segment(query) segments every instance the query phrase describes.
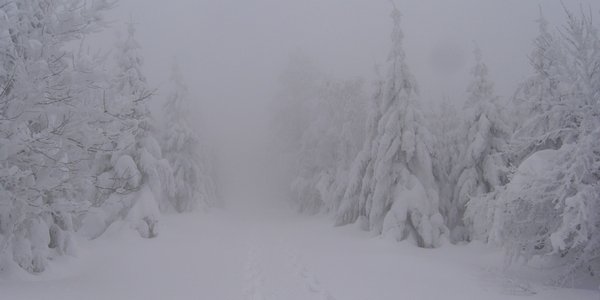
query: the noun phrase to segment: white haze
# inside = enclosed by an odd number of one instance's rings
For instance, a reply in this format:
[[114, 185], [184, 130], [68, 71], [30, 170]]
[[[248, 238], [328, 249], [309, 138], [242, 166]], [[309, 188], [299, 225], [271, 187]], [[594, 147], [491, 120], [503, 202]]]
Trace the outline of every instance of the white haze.
[[[260, 148], [264, 140], [259, 138], [267, 129], [269, 117], [268, 106], [276, 94], [279, 75], [291, 54], [300, 51], [313, 59], [324, 72], [339, 78], [364, 77], [370, 85], [375, 65], [385, 63], [388, 53], [390, 29], [389, 13], [391, 6], [390, 1], [340, 0], [312, 0], [292, 1], [270, 0], [210, 0], [206, 1], [186, 0], [159, 1], [137, 0], [121, 0], [112, 16], [114, 29], [124, 28], [124, 20], [131, 20], [138, 25], [138, 36], [145, 59], [145, 70], [152, 86], [161, 87], [166, 82], [174, 57], [180, 63], [191, 91], [196, 100], [199, 119], [226, 153], [240, 148], [243, 152], [229, 153], [227, 161], [248, 152], [249, 148]], [[464, 98], [469, 71], [473, 58], [472, 50], [477, 44], [482, 50], [498, 92], [501, 96], [510, 97], [518, 83], [529, 74], [528, 58], [536, 32], [540, 6], [552, 26], [561, 26], [564, 19], [563, 5], [577, 11], [581, 8], [597, 12], [600, 7], [595, 1], [558, 1], [486, 0], [428, 1], [398, 0], [397, 5], [403, 14], [403, 28], [406, 38], [405, 43], [409, 64], [418, 81], [423, 101], [437, 102], [446, 98], [461, 104]], [[113, 34], [106, 34], [106, 43], [112, 43]]]
[[[576, 18], [600, 17], [600, 0], [231, 0], [118, 0], [116, 7], [106, 12], [109, 27], [80, 41], [77, 33], [63, 40], [34, 22], [19, 22], [21, 15], [3, 10], [11, 0], [0, 0], [0, 104], [9, 85], [3, 65], [24, 64], [8, 103], [22, 96], [37, 110], [13, 120], [0, 108], [0, 157], [0, 220], [0, 299], [162, 299], [331, 300], [374, 299], [597, 299], [600, 249], [600, 161], [599, 76], [585, 68], [569, 67], [572, 62], [600, 62], [600, 39], [594, 30], [600, 23], [581, 23], [583, 41], [569, 45], [575, 26], [567, 27], [565, 9], [573, 11]], [[53, 114], [71, 116], [71, 109], [60, 101], [54, 112], [34, 102], [51, 82], [30, 53], [65, 64], [65, 86], [79, 92], [71, 136], [98, 142], [103, 148], [79, 143], [69, 135], [47, 133], [54, 149], [71, 152], [56, 160], [32, 139], [4, 147], [44, 123], [59, 123]], [[54, 173], [17, 172], [20, 168], [43, 169], [44, 163], [71, 185], [60, 191], [73, 196], [52, 198], [55, 186], [48, 184], [48, 193], [34, 199], [46, 205], [23, 205], [36, 190], [37, 181], [54, 182]], [[72, 45], [84, 45], [105, 54], [112, 69], [85, 55], [54, 57]], [[21, 11], [40, 13], [36, 0], [22, 0]], [[297, 57], [308, 58], [322, 73], [305, 71]], [[533, 71], [529, 55], [546, 46], [534, 56], [545, 65]], [[63, 5], [41, 19], [52, 25]], [[72, 32], [79, 33], [77, 18], [65, 18]], [[548, 34], [537, 23], [541, 12], [549, 23]], [[536, 47], [539, 36], [557, 41]], [[376, 83], [375, 68], [380, 65], [384, 79]], [[87, 168], [69, 170], [70, 159]], [[144, 63], [139, 73], [136, 40]], [[391, 14], [395, 5], [402, 14], [401, 22]], [[175, 61], [183, 76], [171, 76]], [[474, 69], [476, 47], [483, 55]], [[414, 94], [411, 73], [420, 89]], [[157, 91], [146, 104], [147, 90]], [[15, 36], [30, 39], [20, 46]], [[88, 14], [90, 24], [100, 20]]]

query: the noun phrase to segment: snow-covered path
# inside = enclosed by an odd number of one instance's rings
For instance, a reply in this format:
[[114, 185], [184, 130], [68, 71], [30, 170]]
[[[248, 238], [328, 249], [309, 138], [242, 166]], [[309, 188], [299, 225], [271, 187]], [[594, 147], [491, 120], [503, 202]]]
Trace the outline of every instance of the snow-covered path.
[[54, 262], [50, 271], [40, 277], [30, 278], [5, 278], [0, 280], [0, 299], [129, 299], [266, 300], [365, 300], [430, 299], [598, 299], [599, 295], [593, 291], [546, 288], [514, 281], [501, 276], [496, 265], [498, 255], [476, 246], [463, 247], [447, 246], [442, 249], [423, 250], [404, 243], [396, 243], [361, 232], [355, 228], [334, 228], [321, 217], [302, 217], [283, 211], [274, 210], [248, 214], [241, 211], [216, 211], [209, 214], [189, 214], [165, 217], [162, 221], [160, 237], [149, 240], [140, 239], [134, 232], [116, 228], [98, 240], [82, 244], [78, 258]]

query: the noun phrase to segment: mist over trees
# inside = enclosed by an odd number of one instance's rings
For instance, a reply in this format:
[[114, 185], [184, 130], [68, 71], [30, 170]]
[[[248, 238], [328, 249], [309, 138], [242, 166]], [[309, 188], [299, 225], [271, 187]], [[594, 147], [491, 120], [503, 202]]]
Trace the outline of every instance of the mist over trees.
[[[483, 242], [506, 250], [510, 262], [524, 261], [541, 265], [560, 284], [570, 284], [586, 278], [596, 278], [600, 269], [600, 151], [598, 147], [600, 96], [600, 43], [597, 26], [592, 22], [593, 12], [574, 13], [565, 8], [566, 22], [562, 27], [549, 26], [542, 13], [537, 21], [540, 33], [533, 42], [534, 48], [530, 54], [531, 76], [519, 85], [512, 99], [496, 96], [483, 53], [476, 45], [472, 61], [471, 82], [466, 88], [467, 96], [460, 106], [447, 99], [439, 99], [440, 107], [424, 111], [419, 94], [417, 80], [410, 72], [403, 46], [400, 10], [393, 8], [391, 46], [388, 59], [382, 67], [387, 73], [376, 72], [372, 96], [367, 96], [362, 82], [346, 82], [344, 93], [329, 93], [331, 80], [302, 70], [306, 65], [292, 64], [296, 69], [287, 69], [285, 74], [296, 74], [281, 85], [287, 96], [279, 99], [287, 104], [278, 104], [282, 115], [296, 114], [295, 119], [305, 120], [287, 128], [276, 118], [275, 127], [288, 129], [278, 132], [279, 140], [289, 151], [284, 155], [294, 167], [290, 188], [293, 203], [302, 212], [327, 213], [336, 225], [356, 224], [362, 229], [398, 240], [409, 240], [419, 247], [438, 247], [446, 243]], [[348, 128], [355, 128], [350, 136], [346, 134]], [[331, 103], [340, 103], [332, 110]]]

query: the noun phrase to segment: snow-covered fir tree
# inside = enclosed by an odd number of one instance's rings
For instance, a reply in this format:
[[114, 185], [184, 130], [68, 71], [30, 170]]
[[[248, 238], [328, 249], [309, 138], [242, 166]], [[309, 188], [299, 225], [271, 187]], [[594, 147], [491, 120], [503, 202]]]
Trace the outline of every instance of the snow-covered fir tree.
[[[453, 193], [452, 206], [454, 210], [448, 225], [452, 228], [453, 240], [468, 240], [472, 238], [487, 238], [487, 231], [494, 219], [495, 201], [494, 193], [496, 188], [505, 185], [507, 181], [508, 166], [503, 154], [506, 151], [510, 128], [505, 123], [500, 100], [494, 93], [493, 84], [489, 78], [488, 67], [483, 61], [481, 50], [476, 47], [475, 54], [476, 63], [471, 72], [473, 78], [467, 90], [468, 98], [463, 107], [464, 119], [461, 129], [461, 142], [464, 146], [453, 171], [453, 175], [456, 181]], [[469, 206], [469, 214], [465, 217], [465, 209]]]
[[373, 157], [371, 153], [373, 142], [378, 133], [378, 123], [382, 116], [381, 104], [383, 96], [384, 85], [385, 83], [381, 75], [379, 66], [376, 66], [375, 71], [376, 75], [376, 79], [374, 83], [375, 91], [372, 97], [373, 101], [369, 102], [367, 106], [368, 112], [365, 123], [364, 140], [362, 147], [351, 164], [350, 167], [348, 177], [345, 181], [345, 186], [341, 187], [344, 191], [336, 212], [335, 223], [338, 226], [358, 222], [363, 230], [368, 230], [369, 226], [367, 216], [367, 198], [370, 191], [367, 187], [373, 183]]
[[208, 208], [216, 205], [216, 192], [211, 161], [211, 155], [206, 146], [201, 144], [201, 137], [198, 132], [192, 128], [190, 111], [191, 107], [191, 99], [188, 90], [178, 66], [174, 64], [170, 80], [171, 85], [167, 100], [164, 104], [167, 127], [163, 134], [163, 152], [173, 171], [174, 183], [173, 191], [169, 197], [171, 205], [179, 212], [188, 211], [197, 207]]
[[433, 149], [432, 154], [434, 174], [439, 188], [440, 206], [440, 210], [445, 219], [446, 223], [452, 229], [461, 220], [462, 216], [455, 205], [453, 205], [453, 192], [456, 185], [456, 179], [453, 173], [457, 167], [463, 146], [461, 130], [462, 119], [456, 106], [450, 99], [445, 98], [435, 111], [429, 113], [426, 117], [434, 137]]
[[[392, 35], [392, 46], [388, 62], [389, 70], [381, 91], [376, 98], [378, 113], [374, 113], [374, 130], [367, 129], [367, 140], [361, 154], [357, 157], [349, 183], [338, 217], [337, 224], [355, 223], [362, 215], [367, 222], [369, 230], [393, 236], [398, 240], [411, 239], [421, 247], [435, 247], [440, 245], [447, 230], [441, 214], [436, 183], [433, 175], [431, 153], [431, 135], [426, 127], [418, 102], [418, 91], [416, 81], [409, 70], [403, 48], [403, 33], [400, 26], [401, 16], [400, 11], [394, 7], [392, 15], [394, 25]], [[356, 182], [363, 182], [359, 188]]]
[[153, 120], [148, 107], [148, 101], [154, 93], [148, 87], [142, 71], [143, 60], [140, 54], [140, 46], [135, 38], [135, 26], [129, 22], [126, 37], [117, 44], [117, 51], [115, 56], [116, 66], [115, 74], [103, 98], [105, 114], [112, 118], [103, 129], [109, 141], [110, 152], [97, 156], [97, 186], [100, 191], [93, 208], [84, 221], [83, 229], [84, 235], [93, 238], [98, 236], [113, 222], [120, 219], [126, 219], [133, 223], [143, 237], [154, 237], [159, 233], [157, 224], [161, 209], [166, 209], [169, 196], [173, 194], [173, 181], [171, 168], [166, 160], [162, 158], [162, 150], [155, 136], [159, 133], [152, 126]]

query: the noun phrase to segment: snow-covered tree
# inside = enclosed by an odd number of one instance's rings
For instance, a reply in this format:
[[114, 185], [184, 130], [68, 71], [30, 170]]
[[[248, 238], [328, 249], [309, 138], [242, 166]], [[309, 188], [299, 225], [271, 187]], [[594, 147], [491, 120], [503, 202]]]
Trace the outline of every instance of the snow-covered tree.
[[152, 126], [153, 121], [147, 103], [153, 93], [148, 87], [142, 68], [143, 60], [140, 53], [140, 46], [135, 38], [135, 26], [129, 23], [126, 38], [118, 43], [115, 58], [117, 67], [103, 100], [105, 114], [113, 118], [104, 125], [105, 136], [109, 137], [108, 152], [97, 157], [97, 186], [100, 191], [93, 208], [85, 219], [83, 229], [84, 234], [92, 238], [98, 236], [113, 222], [119, 219], [129, 219], [144, 238], [157, 236], [159, 212], [168, 206], [168, 197], [173, 194], [173, 183], [172, 172], [168, 162], [162, 158], [162, 150], [156, 138], [157, 134]]
[[[539, 258], [549, 262], [555, 272], [559, 272], [561, 284], [570, 283], [580, 274], [597, 275], [600, 270], [600, 184], [600, 145], [598, 141], [600, 130], [600, 42], [597, 29], [589, 16], [583, 14], [579, 19], [567, 10], [567, 24], [559, 35], [552, 33], [553, 47], [561, 47], [553, 50], [554, 56], [547, 55], [551, 62], [543, 65], [548, 68], [541, 68], [539, 62], [541, 58], [532, 60], [536, 73], [528, 83], [536, 89], [527, 100], [542, 104], [540, 109], [533, 110], [532, 120], [526, 135], [530, 142], [527, 152], [507, 187], [501, 194], [500, 223], [498, 235], [509, 251], [512, 258]], [[542, 36], [551, 35], [542, 30]], [[522, 143], [521, 134], [517, 142]]]
[[462, 120], [455, 104], [449, 99], [444, 99], [440, 105], [435, 107], [435, 111], [429, 113], [426, 117], [434, 137], [433, 149], [432, 154], [434, 174], [439, 188], [440, 206], [440, 210], [450, 228], [455, 227], [451, 224], [457, 224], [462, 217], [457, 209], [453, 204], [453, 193], [456, 183], [456, 179], [454, 173], [457, 167], [463, 146], [462, 135], [461, 130]]
[[381, 76], [379, 66], [376, 66], [375, 71], [376, 71], [375, 90], [372, 101], [367, 105], [368, 113], [365, 123], [364, 141], [361, 149], [357, 154], [351, 165], [347, 179], [343, 188], [343, 196], [336, 211], [335, 222], [337, 226], [358, 222], [362, 229], [368, 230], [369, 226], [367, 216], [367, 198], [370, 191], [368, 187], [373, 184], [373, 164], [374, 158], [371, 154], [371, 149], [374, 141], [378, 133], [378, 123], [382, 116], [381, 104], [383, 96], [384, 85], [385, 83]]
[[440, 210], [437, 187], [432, 168], [431, 150], [431, 136], [425, 125], [418, 103], [418, 91], [416, 82], [407, 65], [403, 45], [403, 33], [400, 26], [401, 15], [398, 9], [394, 8], [392, 15], [394, 25], [392, 35], [392, 46], [388, 62], [389, 68], [387, 77], [375, 99], [378, 112], [372, 113], [363, 150], [356, 158], [344, 199], [337, 217], [337, 224], [345, 224], [357, 221], [361, 216], [367, 221], [369, 229], [375, 232], [392, 235], [399, 240], [412, 239], [421, 247], [435, 247], [441, 244], [446, 229]]
[[187, 211], [199, 206], [207, 208], [215, 205], [216, 195], [212, 166], [210, 162], [210, 153], [202, 144], [198, 131], [193, 129], [191, 122], [190, 109], [190, 96], [188, 90], [178, 66], [174, 64], [171, 76], [171, 90], [164, 105], [164, 109], [166, 116], [166, 128], [163, 139], [163, 148], [164, 156], [170, 164], [173, 172], [174, 182], [173, 191], [169, 197], [172, 206], [179, 212]]
[[[499, 98], [494, 94], [493, 84], [489, 78], [488, 69], [482, 58], [481, 51], [478, 47], [475, 51], [476, 62], [471, 72], [473, 79], [467, 90], [468, 98], [463, 107], [465, 119], [461, 130], [464, 147], [455, 166], [453, 177], [456, 181], [453, 193], [452, 207], [455, 211], [451, 215], [456, 217], [449, 220], [449, 225], [452, 229], [453, 239], [460, 240], [468, 240], [472, 238], [485, 238], [491, 221], [493, 223], [494, 197], [489, 193], [494, 193], [496, 188], [506, 184], [508, 169], [506, 160], [503, 156], [509, 135], [509, 126], [505, 124]], [[467, 204], [471, 209], [463, 224], [463, 220], [467, 206]]]
[[538, 21], [539, 33], [534, 42], [535, 47], [530, 56], [530, 62], [535, 74], [520, 85], [514, 98], [514, 104], [512, 114], [517, 118], [513, 118], [517, 127], [511, 143], [512, 148], [510, 158], [512, 164], [517, 165], [534, 152], [546, 149], [556, 149], [566, 142], [571, 142], [574, 138], [574, 132], [575, 121], [569, 118], [571, 114], [561, 102], [563, 102], [560, 87], [566, 64], [566, 55], [565, 50], [562, 46], [560, 37], [549, 31], [548, 23], [541, 12]]
[[102, 13], [111, 6], [108, 1], [98, 0], [84, 3], [73, 0], [41, 1], [24, 0], [20, 1], [0, 1], [0, 100], [0, 145], [2, 156], [0, 160], [0, 189], [2, 196], [0, 202], [0, 269], [10, 269], [13, 263], [30, 272], [40, 272], [44, 270], [48, 258], [71, 252], [73, 248], [70, 234], [74, 229], [74, 216], [87, 207], [86, 196], [91, 185], [86, 163], [90, 155], [86, 137], [94, 136], [94, 132], [87, 131], [85, 94], [94, 79], [84, 82], [78, 76], [72, 51], [67, 50], [67, 44], [103, 27]]

